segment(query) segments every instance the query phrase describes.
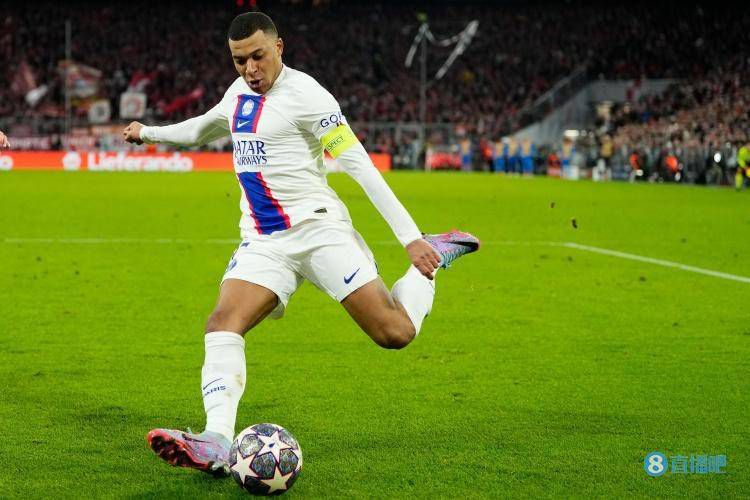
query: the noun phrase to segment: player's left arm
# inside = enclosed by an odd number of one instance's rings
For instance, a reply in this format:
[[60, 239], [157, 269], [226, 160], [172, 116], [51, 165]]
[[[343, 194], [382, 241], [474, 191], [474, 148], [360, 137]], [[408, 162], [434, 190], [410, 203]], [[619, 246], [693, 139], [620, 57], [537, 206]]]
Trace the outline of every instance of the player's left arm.
[[405, 248], [413, 265], [431, 280], [432, 274], [439, 265], [440, 257], [424, 239], [415, 222], [401, 202], [397, 198], [363, 147], [347, 124], [342, 124], [323, 136], [321, 142], [323, 146], [340, 164], [343, 168], [363, 189], [370, 200], [389, 225], [398, 239]]
[[0, 132], [0, 149], [8, 149], [10, 148], [10, 144], [8, 139], [6, 135], [1, 131]]
[[399, 241], [405, 248], [413, 265], [431, 280], [432, 274], [439, 264], [441, 258], [428, 243], [422, 238], [422, 234], [413, 219], [392, 191], [347, 123], [335, 99], [320, 86], [313, 91], [307, 94], [308, 98], [312, 95], [313, 99], [308, 100], [308, 108], [301, 120], [303, 127], [313, 134], [320, 142], [323, 147], [363, 189], [370, 200], [389, 225]]

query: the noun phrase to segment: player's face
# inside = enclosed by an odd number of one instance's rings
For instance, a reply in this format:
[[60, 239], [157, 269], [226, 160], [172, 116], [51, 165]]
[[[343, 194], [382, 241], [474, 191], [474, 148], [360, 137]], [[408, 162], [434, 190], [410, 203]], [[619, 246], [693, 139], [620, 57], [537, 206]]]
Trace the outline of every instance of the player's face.
[[283, 41], [275, 36], [269, 35], [259, 30], [249, 37], [241, 40], [229, 40], [229, 46], [235, 67], [238, 72], [245, 80], [253, 91], [259, 94], [264, 94], [269, 91], [281, 71], [282, 65]]

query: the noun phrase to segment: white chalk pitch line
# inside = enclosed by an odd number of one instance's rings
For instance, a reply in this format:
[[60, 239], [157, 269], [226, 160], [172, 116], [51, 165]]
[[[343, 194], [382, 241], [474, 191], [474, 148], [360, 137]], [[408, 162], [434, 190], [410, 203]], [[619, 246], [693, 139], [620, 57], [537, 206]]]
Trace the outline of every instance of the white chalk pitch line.
[[229, 244], [239, 244], [241, 240], [239, 237], [234, 239], [195, 239], [173, 238], [3, 238], [2, 242], [8, 244], [43, 244], [47, 243], [62, 244], [218, 244], [222, 245]]
[[[483, 245], [497, 246], [501, 245], [508, 246], [550, 246], [570, 248], [625, 259], [638, 261], [705, 275], [744, 283], [750, 283], [750, 277], [721, 272], [666, 260], [653, 258], [624, 252], [570, 242], [538, 241], [518, 241], [506, 240], [504, 241], [482, 241]], [[391, 241], [376, 241], [375, 245], [395, 245], [399, 242]]]
[[611, 256], [626, 259], [638, 261], [705, 275], [724, 279], [746, 283], [750, 283], [750, 277], [741, 276], [683, 264], [676, 262], [661, 259], [657, 259], [639, 255], [602, 248], [579, 244], [571, 242], [559, 243], [559, 246]]
[[[608, 256], [637, 261], [728, 280], [750, 284], [750, 277], [721, 272], [684, 264], [677, 262], [660, 259], [603, 248], [571, 242], [531, 241], [507, 241], [483, 241], [484, 245], [525, 246], [553, 246], [569, 248]], [[180, 244], [200, 244], [235, 245], [240, 242], [240, 238], [234, 239], [191, 239], [169, 238], [14, 238], [2, 238], [1, 243], [10, 244], [38, 243], [51, 244]], [[397, 241], [390, 240], [373, 242], [377, 246], [398, 245]]]

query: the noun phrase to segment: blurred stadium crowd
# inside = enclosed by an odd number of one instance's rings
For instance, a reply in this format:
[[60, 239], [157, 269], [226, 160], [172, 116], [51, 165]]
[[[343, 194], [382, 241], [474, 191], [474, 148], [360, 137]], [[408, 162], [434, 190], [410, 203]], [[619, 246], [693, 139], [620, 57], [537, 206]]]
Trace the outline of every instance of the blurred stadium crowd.
[[[669, 180], [685, 180], [694, 182], [717, 183], [727, 179], [728, 172], [737, 167], [739, 150], [749, 142], [750, 120], [750, 67], [745, 59], [736, 56], [728, 65], [716, 67], [704, 76], [671, 85], [664, 93], [654, 96], [644, 96], [634, 102], [618, 107], [609, 120], [602, 124], [600, 144], [608, 144], [602, 156], [608, 165], [627, 165], [632, 172], [642, 171], [645, 177]], [[745, 159], [738, 159], [743, 164]]]
[[[707, 152], [748, 142], [747, 54], [742, 50], [750, 45], [750, 19], [729, 9], [676, 2], [632, 2], [617, 4], [582, 2], [349, 2], [332, 0], [260, 1], [258, 7], [274, 18], [285, 41], [285, 63], [312, 74], [338, 98], [343, 110], [372, 150], [415, 158], [421, 149], [414, 127], [402, 133], [372, 123], [417, 123], [419, 114], [419, 81], [417, 68], [406, 69], [403, 63], [419, 24], [416, 13], [426, 13], [432, 31], [440, 36], [456, 35], [472, 18], [480, 20], [479, 33], [443, 79], [428, 86], [426, 123], [471, 141], [473, 168], [493, 168], [493, 153], [499, 140], [540, 117], [530, 111], [535, 101], [561, 79], [582, 67], [588, 79], [675, 78], [681, 80], [662, 96], [645, 98], [617, 108], [595, 135], [597, 159], [631, 166], [633, 153], [644, 165], [662, 149], [673, 150], [685, 166], [705, 162]], [[226, 49], [226, 28], [234, 15], [249, 8], [244, 0], [207, 3], [195, 1], [59, 2], [10, 2], [0, 23], [0, 58], [7, 85], [0, 86], [0, 127], [14, 135], [62, 134], [64, 107], [62, 70], [65, 58], [65, 18], [72, 21], [72, 57], [83, 80], [97, 80], [96, 98], [108, 100], [116, 111], [122, 92], [135, 89], [147, 95], [146, 122], [174, 122], [203, 112], [217, 102], [236, 76]], [[430, 47], [427, 74], [433, 76], [452, 48]], [[74, 100], [76, 123], [86, 121], [88, 99]], [[544, 167], [549, 151], [539, 144], [534, 167]], [[41, 89], [30, 101], [28, 92]], [[62, 141], [57, 138], [51, 142], [56, 148]]]

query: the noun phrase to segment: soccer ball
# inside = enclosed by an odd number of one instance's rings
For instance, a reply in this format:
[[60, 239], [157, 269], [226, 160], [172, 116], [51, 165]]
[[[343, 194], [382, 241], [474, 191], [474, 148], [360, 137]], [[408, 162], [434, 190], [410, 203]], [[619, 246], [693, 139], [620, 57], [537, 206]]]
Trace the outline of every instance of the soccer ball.
[[300, 473], [302, 465], [302, 454], [299, 445], [294, 437], [285, 429], [275, 424], [264, 423], [254, 425], [245, 429], [238, 434], [231, 447], [229, 459], [231, 473], [237, 483], [246, 491], [255, 495], [278, 495], [283, 493], [291, 487]]

